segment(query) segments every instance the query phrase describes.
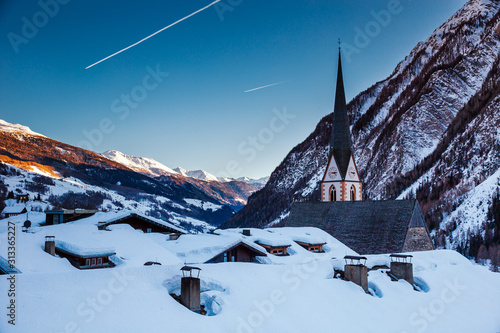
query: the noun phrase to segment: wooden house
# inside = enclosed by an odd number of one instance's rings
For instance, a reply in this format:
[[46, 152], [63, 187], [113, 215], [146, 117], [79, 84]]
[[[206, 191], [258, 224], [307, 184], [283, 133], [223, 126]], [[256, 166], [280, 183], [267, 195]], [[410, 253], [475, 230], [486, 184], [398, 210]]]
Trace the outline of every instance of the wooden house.
[[301, 239], [299, 240], [294, 240], [295, 242], [307, 250], [311, 252], [320, 253], [324, 253], [323, 247], [326, 243], [327, 242], [316, 241]]
[[259, 239], [255, 241], [256, 244], [264, 248], [268, 253], [279, 256], [285, 256], [289, 255], [287, 252], [288, 247], [292, 245], [286, 242], [276, 242], [275, 240]]
[[158, 233], [165, 233], [186, 234], [186, 231], [181, 228], [176, 227], [172, 224], [162, 220], [146, 216], [139, 213], [133, 212], [124, 212], [108, 220], [99, 223], [97, 227], [101, 230], [105, 230], [108, 226], [116, 224], [127, 224], [136, 229], [141, 230], [145, 233], [149, 233], [153, 232]]
[[115, 251], [113, 249], [97, 248], [86, 248], [82, 246], [76, 246], [73, 244], [61, 241], [56, 241], [55, 248], [55, 253], [61, 257], [67, 258], [70, 263], [75, 267], [79, 269], [88, 269], [107, 268], [115, 266], [110, 259], [110, 256], [115, 255]]
[[231, 246], [228, 248], [223, 250], [215, 256], [204, 263], [208, 263], [231, 262], [254, 262], [256, 256], [266, 256], [266, 253], [253, 246], [252, 246], [245, 242], [241, 241], [236, 244]]
[[6, 218], [15, 216], [23, 214], [28, 212], [27, 211], [26, 206], [21, 204], [19, 204], [11, 206], [7, 206], [2, 210], [1, 214]]
[[99, 211], [97, 210], [92, 210], [77, 209], [73, 210], [48, 210], [45, 212], [46, 216], [46, 220], [45, 225], [53, 225], [70, 222], [89, 217], [93, 215]]

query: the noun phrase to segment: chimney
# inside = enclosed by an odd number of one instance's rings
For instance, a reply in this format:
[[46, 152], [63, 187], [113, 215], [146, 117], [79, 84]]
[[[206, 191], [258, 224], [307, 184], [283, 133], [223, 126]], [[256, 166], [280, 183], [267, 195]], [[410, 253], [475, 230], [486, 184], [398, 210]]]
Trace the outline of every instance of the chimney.
[[[344, 269], [345, 279], [354, 283], [362, 287], [365, 292], [369, 291], [368, 290], [368, 286], [367, 275], [368, 271], [367, 269], [366, 262], [367, 258], [358, 256], [344, 256], [345, 264]], [[363, 259], [365, 261], [362, 263]]]
[[391, 259], [390, 272], [395, 278], [405, 280], [412, 285], [414, 284], [413, 275], [413, 269], [411, 261], [412, 255], [394, 254], [390, 254]]
[[50, 255], [55, 256], [55, 236], [46, 236], [45, 239], [45, 252], [49, 253]]
[[245, 236], [251, 236], [251, 232], [250, 229], [243, 229], [242, 235], [243, 234]]
[[[200, 293], [201, 295], [200, 286], [200, 281], [199, 276], [201, 269], [197, 267], [184, 266], [180, 269], [183, 273], [183, 277], [181, 279], [181, 292], [180, 299], [183, 305], [189, 309], [196, 312], [200, 312], [201, 309], [200, 304]], [[197, 270], [197, 277], [193, 277], [193, 271]]]

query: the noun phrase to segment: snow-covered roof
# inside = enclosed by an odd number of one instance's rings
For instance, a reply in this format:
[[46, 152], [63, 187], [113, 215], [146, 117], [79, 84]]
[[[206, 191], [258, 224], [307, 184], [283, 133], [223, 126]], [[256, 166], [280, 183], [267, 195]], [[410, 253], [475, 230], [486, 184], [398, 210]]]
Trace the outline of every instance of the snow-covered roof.
[[21, 214], [26, 207], [27, 206], [20, 204], [17, 205], [7, 206], [2, 210], [2, 214]]
[[115, 250], [110, 247], [105, 247], [101, 244], [97, 244], [91, 240], [87, 239], [81, 239], [78, 244], [61, 240], [55, 240], [56, 249], [76, 256], [84, 258], [100, 256], [109, 256], [115, 254]]
[[0, 256], [0, 272], [2, 272], [5, 274], [14, 274], [21, 273], [19, 270], [14, 267], [12, 267], [10, 263], [4, 258]]
[[205, 263], [221, 253], [241, 243], [242, 243], [258, 252], [266, 254], [266, 250], [260, 246], [242, 238], [236, 234], [217, 235], [211, 234], [183, 235], [174, 241], [167, 241], [165, 236], [151, 234], [150, 237], [154, 238], [158, 243], [166, 249], [174, 254], [187, 264], [196, 264]]
[[118, 223], [130, 217], [136, 217], [155, 225], [172, 230], [172, 232], [177, 232], [185, 234], [187, 231], [179, 227], [177, 227], [170, 223], [153, 217], [147, 216], [139, 212], [133, 211], [125, 210], [123, 211], [113, 212], [113, 214], [108, 214], [100, 221], [102, 226], [107, 226]]

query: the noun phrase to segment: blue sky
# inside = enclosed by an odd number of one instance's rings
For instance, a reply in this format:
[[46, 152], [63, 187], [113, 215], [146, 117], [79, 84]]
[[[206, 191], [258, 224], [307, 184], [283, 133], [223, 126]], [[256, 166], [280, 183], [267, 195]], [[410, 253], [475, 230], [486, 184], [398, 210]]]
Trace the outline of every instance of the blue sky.
[[[352, 0], [346, 1], [324, 0], [285, 1], [281, 0], [224, 0], [130, 49], [88, 69], [89, 65], [126, 47], [209, 4], [212, 0], [73, 1], [67, 0], [50, 0], [32, 1], [0, 0], [0, 7], [0, 101], [0, 119], [22, 124], [53, 139], [101, 152], [114, 148], [130, 155], [151, 157], [170, 167], [182, 166], [187, 169], [204, 169], [216, 175], [261, 177], [270, 174], [292, 148], [308, 136], [322, 117], [332, 111], [338, 46], [337, 39], [342, 38], [344, 49], [344, 78], [348, 101], [377, 81], [386, 78], [419, 41], [424, 40], [467, 1], [463, 0], [386, 0], [380, 1]], [[250, 92], [245, 91], [279, 82], [283, 83]]]

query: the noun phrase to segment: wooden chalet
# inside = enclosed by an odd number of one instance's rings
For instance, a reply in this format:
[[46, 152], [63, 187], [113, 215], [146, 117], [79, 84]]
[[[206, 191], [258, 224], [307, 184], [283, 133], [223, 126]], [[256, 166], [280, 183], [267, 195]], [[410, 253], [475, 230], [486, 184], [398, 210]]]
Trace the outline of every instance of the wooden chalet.
[[150, 217], [145, 216], [141, 214], [132, 212], [127, 212], [109, 220], [105, 221], [98, 224], [98, 228], [101, 230], [105, 230], [108, 226], [116, 224], [127, 224], [136, 229], [141, 230], [145, 233], [152, 233], [150, 232], [163, 233], [186, 234], [186, 231], [171, 224], [165, 221], [158, 219]]
[[70, 222], [89, 217], [93, 215], [99, 211], [97, 210], [92, 210], [77, 209], [73, 210], [48, 210], [45, 212], [46, 216], [46, 220], [45, 225], [53, 225]]
[[236, 244], [229, 247], [204, 263], [236, 262], [254, 262], [256, 256], [266, 256], [266, 253], [260, 250], [255, 247], [250, 245], [243, 241], [241, 241]]
[[287, 252], [288, 247], [292, 246], [290, 245], [292, 244], [281, 243], [277, 243], [274, 241], [269, 241], [264, 239], [260, 239], [254, 242], [256, 243], [256, 244], [264, 248], [268, 253], [279, 256], [285, 256], [289, 255]]
[[65, 242], [57, 241], [55, 247], [55, 253], [61, 257], [67, 258], [70, 263], [75, 267], [79, 269], [89, 269], [106, 268], [115, 267], [114, 263], [110, 260], [110, 256], [115, 255], [114, 249], [87, 249], [70, 244]]
[[21, 204], [19, 204], [11, 206], [7, 206], [2, 210], [1, 214], [6, 218], [15, 216], [23, 214], [28, 212], [27, 211], [26, 206]]
[[300, 239], [302, 240], [294, 240], [297, 244], [301, 246], [307, 250], [311, 252], [320, 253], [324, 253], [323, 246], [324, 244], [325, 246], [326, 242], [317, 242], [308, 240], [304, 240]]

